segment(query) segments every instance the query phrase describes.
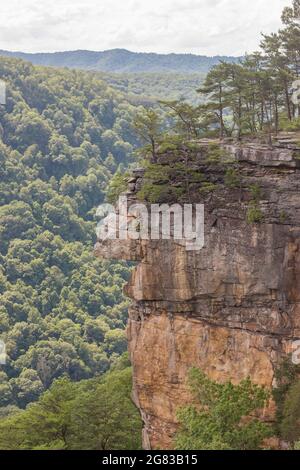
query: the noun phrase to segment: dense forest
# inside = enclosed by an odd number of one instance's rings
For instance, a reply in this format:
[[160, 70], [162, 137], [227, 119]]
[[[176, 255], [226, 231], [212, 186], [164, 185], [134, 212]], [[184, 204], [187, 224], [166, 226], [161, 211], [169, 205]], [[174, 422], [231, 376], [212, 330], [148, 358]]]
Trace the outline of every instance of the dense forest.
[[54, 381], [51, 387], [43, 393], [38, 401], [28, 405], [25, 411], [16, 411], [4, 419], [0, 419], [0, 448], [6, 450], [18, 449], [23, 450], [108, 450], [141, 449], [141, 418], [131, 399], [132, 378], [130, 364], [125, 356], [115, 362], [110, 372], [94, 378], [77, 382], [71, 381], [66, 375]]
[[110, 85], [127, 95], [129, 100], [133, 103], [140, 103], [146, 106], [152, 105], [156, 105], [159, 100], [185, 100], [194, 105], [204, 100], [197, 90], [205, 78], [206, 74], [202, 73], [185, 74], [171, 73], [150, 73], [110, 74], [102, 73], [98, 75]]
[[107, 84], [84, 72], [39, 68], [17, 59], [0, 58], [0, 76], [7, 84], [7, 104], [0, 107], [0, 261], [0, 335], [6, 346], [7, 364], [0, 369], [0, 402], [2, 415], [24, 408], [50, 386], [54, 379], [64, 376], [76, 381], [93, 377], [106, 371], [127, 348], [124, 331], [127, 304], [122, 295], [122, 287], [131, 270], [126, 264], [102, 262], [91, 255], [95, 236], [95, 209], [104, 200], [106, 186], [117, 167], [129, 164], [137, 139], [130, 123], [136, 111], [120, 92], [112, 90]]
[[173, 54], [141, 53], [132, 52], [124, 49], [113, 49], [101, 52], [80, 50], [50, 53], [34, 53], [12, 52], [0, 50], [0, 55], [4, 55], [24, 59], [38, 65], [73, 68], [106, 72], [122, 73], [177, 73], [181, 74], [202, 73], [207, 73], [213, 66], [218, 64], [221, 60], [227, 62], [236, 62], [240, 59], [238, 57], [218, 56], [209, 57], [190, 54]]
[[[175, 151], [177, 144], [193, 143], [201, 137], [240, 139], [260, 137], [272, 145], [272, 138], [281, 130], [298, 130], [300, 110], [293, 100], [293, 83], [300, 75], [300, 55], [299, 0], [294, 0], [293, 7], [283, 10], [283, 27], [278, 33], [263, 37], [262, 49], [239, 62], [226, 60], [215, 65], [208, 59], [203, 70], [192, 56], [181, 57], [182, 63], [175, 72], [184, 72], [190, 58], [189, 71], [198, 73], [188, 76], [143, 74], [118, 76], [113, 74], [37, 66], [17, 58], [0, 57], [0, 77], [7, 85], [6, 106], [0, 106], [0, 338], [6, 345], [7, 362], [0, 369], [0, 449], [135, 449], [140, 447], [141, 421], [130, 398], [131, 370], [126, 354], [125, 330], [128, 303], [121, 293], [131, 271], [129, 264], [93, 259], [92, 248], [95, 240], [96, 208], [107, 196], [112, 200], [124, 186], [123, 173], [136, 157], [136, 149], [145, 144], [138, 154], [148, 159], [148, 188], [143, 187], [140, 195], [154, 202], [161, 193], [162, 168], [157, 161], [158, 152], [168, 148]], [[272, 431], [255, 420], [246, 423], [238, 436], [236, 430], [241, 419], [266, 403], [267, 394], [247, 381], [237, 386], [215, 384], [197, 370], [191, 375], [191, 388], [198, 393], [204, 390], [208, 400], [204, 413], [196, 405], [179, 411], [180, 430], [174, 443], [179, 448], [258, 448]], [[287, 440], [297, 443], [300, 439], [299, 423], [291, 418], [297, 415], [300, 392], [298, 375], [288, 373], [289, 382], [283, 380], [284, 393], [278, 397], [280, 431]], [[152, 55], [135, 55], [131, 65], [125, 65], [124, 51], [115, 51], [111, 61], [118, 65], [118, 71], [174, 71], [176, 57], [169, 57], [167, 66], [161, 57], [155, 66]], [[203, 182], [195, 172], [187, 170], [189, 161], [176, 168], [176, 178], [189, 184], [206, 185], [206, 190], [213, 190], [209, 182]], [[73, 53], [71, 65], [58, 55], [61, 66], [80, 67], [77, 58], [79, 53]], [[214, 143], [209, 156], [216, 162], [224, 157]], [[163, 167], [168, 182], [174, 169], [171, 164]], [[228, 417], [231, 426], [225, 440], [221, 435]], [[95, 57], [88, 56], [86, 68], [94, 69]], [[106, 71], [116, 71], [110, 61]], [[201, 73], [209, 71], [205, 79]]]

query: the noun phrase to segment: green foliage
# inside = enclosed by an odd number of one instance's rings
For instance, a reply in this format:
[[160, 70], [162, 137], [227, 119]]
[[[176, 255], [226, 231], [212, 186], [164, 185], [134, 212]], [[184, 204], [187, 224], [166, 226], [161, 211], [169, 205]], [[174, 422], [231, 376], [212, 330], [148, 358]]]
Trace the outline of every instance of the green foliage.
[[172, 160], [167, 164], [146, 164], [145, 169], [146, 169], [143, 180], [143, 185], [137, 195], [140, 200], [144, 200], [153, 203], [172, 202], [190, 198], [191, 192], [200, 187], [204, 179], [202, 174], [191, 165], [194, 154], [191, 151], [184, 161], [177, 161], [177, 151], [172, 162]]
[[249, 224], [260, 223], [263, 221], [264, 216], [260, 208], [255, 204], [252, 205], [252, 206], [248, 208], [246, 218], [247, 216], [247, 221]]
[[201, 99], [197, 93], [196, 90], [205, 77], [205, 73], [190, 73], [186, 74], [176, 73], [169, 73], [165, 71], [158, 73], [139, 73], [105, 74], [101, 74], [101, 78], [109, 83], [110, 85], [124, 93], [128, 94], [130, 101], [147, 105], [155, 104], [160, 100], [178, 100], [184, 98], [191, 104], [200, 103]]
[[249, 190], [252, 196], [252, 199], [250, 203], [250, 207], [248, 208], [246, 218], [247, 216], [247, 221], [249, 224], [260, 223], [264, 220], [264, 216], [259, 206], [259, 201], [261, 200], [262, 196], [262, 191], [259, 185], [257, 184], [253, 184], [249, 186]]
[[217, 143], [210, 143], [208, 147], [208, 149], [206, 157], [206, 163], [211, 164], [220, 164], [225, 165], [234, 163], [234, 161], [229, 153]]
[[170, 152], [174, 152], [177, 153], [178, 149], [178, 147], [176, 143], [175, 143], [170, 139], [165, 139], [164, 141], [160, 143], [159, 148], [159, 153], [162, 154]]
[[280, 120], [280, 129], [285, 132], [291, 132], [300, 131], [300, 117], [292, 121], [290, 121], [286, 116], [282, 116]]
[[238, 172], [235, 168], [228, 168], [226, 171], [224, 180], [225, 186], [232, 189], [234, 188], [238, 188], [240, 185], [241, 180]]
[[165, 202], [173, 197], [174, 193], [170, 185], [164, 184], [156, 184], [152, 183], [144, 183], [142, 189], [138, 193], [138, 199], [146, 201], [152, 204]]
[[259, 185], [258, 184], [254, 184], [249, 186], [249, 189], [252, 196], [253, 201], [256, 203], [258, 203], [262, 197], [262, 191]]
[[281, 434], [284, 440], [294, 443], [300, 440], [300, 380], [297, 380], [289, 389], [286, 395], [283, 408], [283, 413], [282, 420], [280, 424], [280, 428]]
[[255, 411], [264, 407], [269, 397], [268, 391], [254, 384], [248, 379], [244, 380], [237, 385], [228, 382], [221, 384], [209, 379], [203, 372], [195, 368], [189, 372], [189, 385], [194, 396], [195, 404], [184, 407], [178, 411], [178, 416], [180, 427], [176, 437], [175, 444], [177, 449], [184, 450], [252, 450], [261, 448], [264, 439], [272, 435], [271, 426], [252, 416]]
[[[0, 51], [4, 54], [15, 57], [23, 57], [38, 65], [50, 65], [58, 67], [61, 66], [72, 68], [92, 70], [99, 70], [109, 72], [116, 72], [113, 76], [122, 80], [126, 83], [129, 77], [138, 77], [142, 75], [146, 77], [155, 84], [158, 80], [157, 75], [165, 77], [164, 85], [170, 81], [169, 77], [176, 73], [180, 73], [183, 78], [187, 80], [189, 75], [201, 73], [204, 74], [214, 65], [222, 59], [225, 61], [238, 61], [238, 58], [225, 56], [222, 57], [218, 56], [214, 57], [198, 56], [191, 54], [174, 54], [138, 53], [122, 49], [114, 49], [101, 52], [87, 51], [82, 50], [69, 52], [43, 53], [34, 54]], [[148, 88], [148, 81], [144, 88]]]
[[106, 191], [106, 198], [108, 202], [112, 204], [116, 203], [119, 197], [122, 193], [127, 191], [128, 187], [128, 185], [127, 181], [129, 176], [129, 172], [125, 172], [123, 175], [121, 171], [117, 171], [112, 177], [110, 182]]
[[71, 431], [72, 435], [70, 445], [70, 449], [121, 450], [128, 450], [132, 449], [137, 450], [141, 448], [142, 423], [138, 411], [133, 404], [131, 400], [131, 396], [132, 378], [131, 369], [126, 369], [123, 371], [115, 371], [105, 376], [103, 380], [95, 389], [94, 393], [86, 392], [85, 396], [78, 398], [74, 404], [73, 420], [71, 424]]
[[131, 124], [139, 108], [133, 105], [119, 92], [112, 89], [97, 76], [85, 72], [35, 67], [24, 61], [0, 57], [0, 78], [7, 82], [7, 104], [0, 109], [0, 297], [0, 339], [5, 341], [8, 356], [6, 365], [2, 367], [0, 409], [5, 416], [9, 407], [22, 408], [35, 401], [57, 379], [65, 375], [75, 382], [105, 373], [126, 349], [124, 331], [127, 315], [127, 303], [122, 294], [122, 289], [130, 274], [130, 268], [124, 263], [100, 261], [93, 256], [96, 222], [95, 217], [96, 207], [104, 201], [107, 185], [112, 178], [112, 173], [120, 165], [120, 171], [112, 182], [110, 193], [117, 192], [117, 181], [121, 171], [121, 165], [126, 166], [132, 158], [132, 151], [139, 144]]
[[138, 412], [131, 400], [131, 369], [122, 366], [102, 377], [75, 383], [66, 378], [60, 378], [53, 383], [49, 390], [42, 395], [37, 402], [30, 405], [26, 410], [16, 414], [14, 413], [1, 420], [0, 427], [0, 448], [4, 450], [14, 449], [19, 450], [79, 450], [135, 450], [141, 448], [141, 420]]
[[171, 119], [173, 131], [184, 139], [198, 138], [205, 135], [207, 128], [207, 117], [205, 111], [205, 107], [200, 105], [196, 107], [190, 104], [184, 100], [180, 99], [181, 100], [165, 101], [161, 101], [160, 104], [164, 106], [168, 112], [168, 115]]
[[161, 138], [163, 121], [160, 115], [157, 111], [152, 108], [145, 108], [139, 111], [136, 116], [133, 123], [133, 127], [135, 131], [141, 142], [141, 143], [146, 144], [146, 152], [148, 149], [151, 155], [151, 159], [152, 163], [156, 163], [157, 159], [158, 146]]
[[151, 203], [164, 202], [168, 198], [168, 194], [172, 196], [172, 189], [169, 183], [169, 169], [168, 165], [150, 164], [149, 163], [146, 165], [146, 169], [143, 180], [143, 186], [137, 194], [138, 199], [147, 201]]
[[277, 134], [280, 129], [287, 131], [294, 131], [299, 130], [299, 111], [292, 101], [292, 95], [290, 91], [293, 87], [293, 81], [299, 77], [300, 68], [299, 64], [300, 54], [299, 41], [300, 37], [299, 10], [298, 0], [294, 0], [292, 8], [285, 8], [282, 16], [283, 26], [278, 32], [268, 35], [264, 34], [260, 46], [261, 50], [248, 55], [237, 63], [231, 63], [221, 62], [210, 70], [199, 91], [206, 103], [206, 108], [212, 114], [211, 128], [219, 130], [219, 137], [234, 136], [239, 140], [244, 136], [253, 136], [262, 134], [268, 134], [268, 143], [272, 145], [272, 133]]
[[285, 223], [287, 219], [287, 215], [285, 211], [283, 209], [281, 212], [280, 210], [279, 219], [280, 223], [283, 224]]
[[210, 193], [218, 189], [218, 185], [215, 184], [210, 182], [203, 182], [201, 186], [200, 191], [203, 194]]
[[[284, 434], [289, 432], [289, 407], [293, 405], [294, 398], [297, 394], [298, 387], [295, 385], [299, 382], [300, 370], [299, 365], [294, 365], [290, 357], [289, 358], [284, 359], [280, 365], [275, 371], [276, 386], [273, 390], [273, 395], [276, 405], [276, 426], [279, 436], [283, 431]], [[289, 391], [293, 389], [291, 393]], [[291, 439], [294, 441], [297, 439]]]

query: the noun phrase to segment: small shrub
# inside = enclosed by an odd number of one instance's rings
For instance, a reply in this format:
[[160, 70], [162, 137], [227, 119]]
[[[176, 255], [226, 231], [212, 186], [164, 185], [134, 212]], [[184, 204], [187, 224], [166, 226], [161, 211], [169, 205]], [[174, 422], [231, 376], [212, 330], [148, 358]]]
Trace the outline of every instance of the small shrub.
[[279, 220], [281, 224], [284, 224], [285, 223], [287, 218], [287, 213], [286, 215], [285, 211], [281, 211], [279, 215]]
[[114, 176], [113, 176], [106, 192], [106, 199], [109, 203], [114, 204], [118, 199], [120, 195], [128, 189], [128, 185], [127, 181], [130, 175], [128, 171], [127, 173], [121, 174], [121, 172], [116, 172]]
[[247, 221], [249, 224], [258, 223], [262, 222], [263, 218], [263, 214], [258, 206], [254, 205], [255, 206], [250, 207], [247, 212]]
[[251, 185], [250, 184], [249, 189], [252, 195], [254, 201], [257, 202], [261, 200], [262, 196], [262, 190], [260, 186], [256, 183], [256, 184]]
[[137, 195], [139, 199], [154, 203], [176, 201], [183, 196], [189, 194], [190, 190], [200, 185], [203, 180], [203, 176], [199, 171], [192, 168], [188, 164], [181, 162], [171, 163], [167, 165], [155, 164], [147, 164], [144, 176], [144, 181], [141, 189]]
[[225, 182], [225, 186], [229, 188], [236, 188], [240, 186], [240, 177], [236, 169], [232, 168], [228, 168], [226, 171], [224, 182]]
[[231, 164], [235, 163], [234, 157], [233, 159], [231, 155], [229, 152], [228, 152], [218, 144], [214, 143], [210, 143], [208, 147], [207, 155], [205, 161], [206, 163], [219, 164]]
[[138, 199], [144, 201], [151, 203], [155, 203], [166, 202], [173, 193], [173, 189], [170, 185], [164, 184], [155, 184], [151, 183], [144, 183], [141, 189], [137, 194]]
[[203, 182], [201, 188], [200, 187], [199, 191], [204, 194], [212, 192], [218, 189], [218, 185], [215, 184], [210, 182]]
[[300, 129], [300, 117], [297, 118], [292, 121], [291, 121], [286, 117], [282, 117], [280, 120], [280, 128], [282, 131], [291, 132], [299, 131]]

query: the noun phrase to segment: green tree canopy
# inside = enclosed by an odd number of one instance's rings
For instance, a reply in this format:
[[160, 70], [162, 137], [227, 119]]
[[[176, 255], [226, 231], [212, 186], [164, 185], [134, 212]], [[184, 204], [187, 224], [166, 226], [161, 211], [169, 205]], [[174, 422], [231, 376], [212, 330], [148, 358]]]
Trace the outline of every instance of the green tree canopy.
[[209, 379], [201, 370], [194, 368], [189, 372], [189, 382], [194, 398], [194, 404], [183, 407], [178, 412], [180, 427], [176, 437], [175, 444], [178, 450], [254, 450], [262, 447], [264, 439], [272, 434], [272, 430], [268, 424], [255, 417], [255, 412], [265, 406], [269, 396], [266, 390], [254, 384], [248, 379], [244, 380], [237, 385], [228, 382], [221, 384]]

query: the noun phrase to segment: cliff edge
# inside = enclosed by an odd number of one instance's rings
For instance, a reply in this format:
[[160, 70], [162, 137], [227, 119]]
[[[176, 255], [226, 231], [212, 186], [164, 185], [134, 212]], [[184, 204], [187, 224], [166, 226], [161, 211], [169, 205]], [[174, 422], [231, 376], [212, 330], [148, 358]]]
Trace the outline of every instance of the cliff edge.
[[[207, 142], [201, 142], [198, 149], [184, 149], [175, 157], [186, 161], [186, 155], [193, 153], [193, 170], [207, 176], [214, 190], [202, 191], [197, 188], [192, 195], [194, 202], [203, 202], [205, 206], [205, 247], [199, 251], [187, 251], [185, 247], [173, 240], [99, 240], [95, 247], [96, 256], [138, 261], [125, 293], [132, 299], [127, 329], [129, 349], [133, 366], [133, 395], [144, 422], [143, 441], [145, 449], [167, 449], [172, 447], [172, 439], [177, 428], [176, 410], [191, 399], [186, 381], [187, 373], [192, 366], [199, 367], [212, 378], [218, 381], [230, 380], [236, 383], [249, 376], [253, 382], [270, 387], [274, 384], [274, 372], [283, 357], [292, 352], [293, 342], [300, 338], [300, 147], [280, 144], [273, 148], [263, 145], [226, 143], [224, 147], [234, 161], [233, 166], [238, 173], [238, 183], [229, 179], [222, 165], [206, 161], [204, 157]], [[128, 198], [135, 202], [144, 179], [143, 171], [137, 169], [130, 180]], [[163, 166], [174, 157], [170, 150], [160, 155], [159, 160]], [[272, 410], [265, 410], [266, 416]]]

